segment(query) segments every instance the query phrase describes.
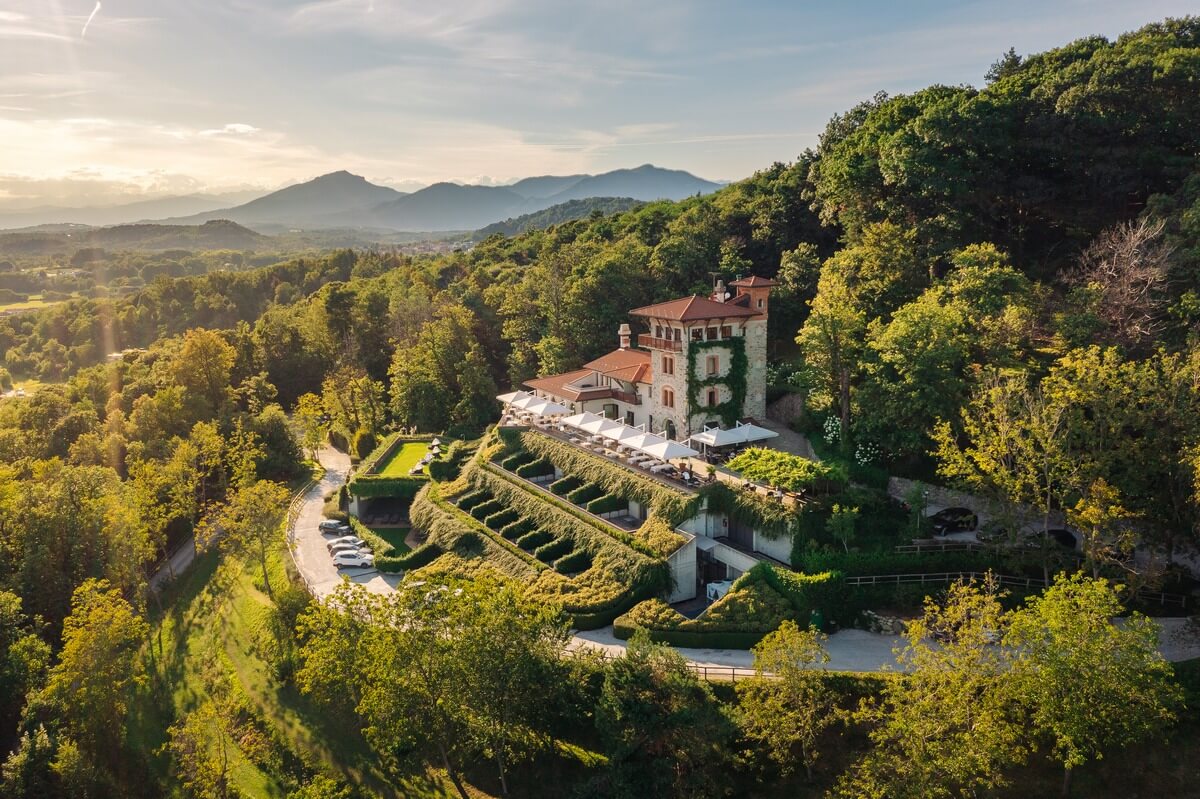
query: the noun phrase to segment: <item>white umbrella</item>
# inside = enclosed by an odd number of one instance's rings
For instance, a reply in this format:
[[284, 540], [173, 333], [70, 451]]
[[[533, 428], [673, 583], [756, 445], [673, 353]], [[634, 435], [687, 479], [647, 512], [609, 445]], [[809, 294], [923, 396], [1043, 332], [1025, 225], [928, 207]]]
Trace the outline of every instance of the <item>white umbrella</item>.
[[614, 430], [618, 427], [618, 423], [603, 417], [592, 415], [594, 417], [577, 426], [582, 430], [589, 433], [596, 434], [600, 434], [602, 430]]
[[664, 441], [657, 444], [652, 444], [641, 449], [648, 454], [665, 461], [670, 460], [691, 457], [700, 454], [695, 450], [673, 441]]
[[436, 437], [432, 440], [431, 444], [435, 447], [440, 446], [441, 442], [440, 443], [440, 438]]
[[656, 444], [664, 443], [666, 439], [656, 435], [648, 433], [641, 433], [623, 442], [627, 446], [641, 451], [646, 452], [646, 447]]
[[569, 409], [552, 401], [545, 400], [530, 405], [525, 409], [529, 412], [540, 416], [559, 416], [569, 413]]
[[568, 417], [563, 420], [563, 424], [580, 429], [584, 429], [583, 425], [595, 422], [603, 418], [591, 412], [585, 412]]
[[779, 433], [753, 424], [745, 424], [729, 429], [712, 429], [691, 436], [690, 441], [712, 447], [719, 447], [752, 442], [777, 437]]
[[520, 391], [516, 391], [496, 396], [497, 400], [504, 404], [510, 404], [516, 400], [524, 396], [528, 396], [527, 392]]
[[516, 399], [510, 403], [512, 406], [523, 410], [527, 409], [531, 406], [545, 401], [540, 398], [530, 394], [525, 394], [525, 395]]
[[603, 432], [600, 434], [620, 444], [627, 444], [627, 442], [635, 437], [643, 434], [641, 430], [622, 424], [616, 431], [608, 432]]

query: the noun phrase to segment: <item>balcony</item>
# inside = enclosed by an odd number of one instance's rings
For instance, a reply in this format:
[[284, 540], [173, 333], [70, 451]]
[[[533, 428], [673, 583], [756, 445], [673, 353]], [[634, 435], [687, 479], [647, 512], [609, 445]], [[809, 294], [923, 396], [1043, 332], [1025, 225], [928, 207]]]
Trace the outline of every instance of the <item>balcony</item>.
[[635, 393], [627, 392], [616, 389], [612, 389], [611, 393], [613, 399], [623, 402], [630, 405], [640, 405], [640, 397]]
[[673, 352], [682, 352], [682, 342], [671, 339], [654, 337], [646, 334], [642, 334], [638, 336], [638, 345], [644, 348], [662, 350]]

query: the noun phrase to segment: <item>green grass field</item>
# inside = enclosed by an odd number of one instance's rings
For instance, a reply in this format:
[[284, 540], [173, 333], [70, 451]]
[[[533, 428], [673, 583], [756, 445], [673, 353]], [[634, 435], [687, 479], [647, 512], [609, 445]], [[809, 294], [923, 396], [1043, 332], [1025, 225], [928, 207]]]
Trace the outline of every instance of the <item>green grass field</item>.
[[402, 445], [382, 466], [377, 474], [388, 477], [401, 477], [408, 476], [410, 469], [417, 464], [429, 448], [429, 444], [425, 442], [410, 442]]
[[30, 295], [28, 299], [22, 302], [6, 303], [0, 305], [0, 313], [34, 310], [45, 308], [63, 301], [63, 300], [44, 301], [41, 295]]

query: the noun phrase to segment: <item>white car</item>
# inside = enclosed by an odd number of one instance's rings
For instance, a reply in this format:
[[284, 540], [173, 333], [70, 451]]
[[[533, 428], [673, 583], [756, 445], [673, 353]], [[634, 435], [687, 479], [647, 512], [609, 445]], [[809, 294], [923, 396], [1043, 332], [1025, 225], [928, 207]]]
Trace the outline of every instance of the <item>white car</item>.
[[333, 559], [334, 566], [339, 569], [348, 568], [369, 568], [374, 566], [374, 556], [355, 551], [337, 553]]
[[355, 547], [363, 547], [367, 543], [362, 539], [353, 535], [347, 535], [327, 541], [327, 549], [332, 552], [336, 546], [343, 544], [349, 544]]
[[349, 532], [352, 528], [348, 523], [332, 519], [326, 519], [320, 522], [319, 527], [320, 532], [325, 533], [344, 533]]
[[373, 551], [367, 547], [346, 543], [344, 544], [339, 544], [329, 549], [330, 555], [335, 555], [349, 552], [370, 554]]

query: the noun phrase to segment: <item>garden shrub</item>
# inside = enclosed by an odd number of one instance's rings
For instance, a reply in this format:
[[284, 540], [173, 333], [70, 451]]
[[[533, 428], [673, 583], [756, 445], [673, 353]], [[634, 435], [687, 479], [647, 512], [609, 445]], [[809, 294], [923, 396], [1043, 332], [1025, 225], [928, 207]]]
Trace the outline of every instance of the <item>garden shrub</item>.
[[504, 468], [510, 471], [514, 471], [520, 467], [535, 460], [535, 456], [531, 453], [527, 451], [521, 450], [502, 459], [500, 463]]
[[767, 537], [773, 539], [791, 535], [795, 529], [799, 514], [799, 510], [766, 499], [756, 494], [745, 491], [731, 489], [728, 485], [718, 482], [705, 487], [702, 491], [710, 511], [722, 512], [734, 519], [752, 527]]
[[553, 464], [546, 460], [542, 459], [536, 459], [517, 468], [515, 472], [518, 476], [525, 478], [530, 478], [543, 476], [549, 474], [553, 474], [554, 470]]
[[576, 505], [582, 507], [586, 506], [589, 502], [604, 495], [604, 491], [600, 486], [590, 483], [586, 483], [565, 495], [566, 499]]
[[464, 511], [468, 511], [480, 504], [493, 498], [489, 492], [476, 490], [462, 495], [457, 502], [457, 506]]
[[494, 513], [506, 509], [504, 504], [495, 499], [491, 499], [470, 509], [469, 514], [476, 519], [481, 521]]
[[499, 530], [500, 535], [507, 540], [514, 541], [535, 528], [529, 520], [523, 518], [519, 518]]
[[607, 494], [591, 501], [587, 503], [585, 507], [588, 512], [598, 515], [628, 509], [628, 502], [621, 497], [611, 495]]
[[574, 548], [574, 542], [565, 536], [557, 539], [537, 548], [533, 553], [536, 558], [546, 564], [552, 564]]
[[348, 485], [349, 492], [355, 496], [363, 498], [382, 497], [388, 497], [404, 499], [412, 499], [428, 480], [425, 475], [391, 476], [384, 476], [372, 474], [357, 474]]
[[543, 530], [535, 530], [528, 533], [515, 541], [516, 545], [527, 552], [532, 552], [542, 545], [552, 541], [552, 534]]
[[482, 556], [493, 562], [495, 570], [514, 579], [525, 582], [532, 580], [544, 565], [532, 558], [509, 542], [498, 537], [483, 524], [450, 504], [441, 496], [438, 485], [430, 484], [414, 500], [409, 514], [415, 529], [425, 532], [429, 542], [438, 546], [445, 552], [468, 552], [475, 546], [482, 546]]
[[614, 621], [614, 636], [627, 640], [638, 627], [646, 629], [653, 640], [677, 646], [700, 647], [749, 648], [785, 620], [797, 618], [790, 600], [770, 585], [761, 573], [753, 569], [737, 579], [726, 595], [714, 603], [699, 617], [690, 620], [658, 598], [642, 602]]
[[553, 494], [563, 496], [579, 487], [583, 484], [580, 479], [572, 475], [567, 475], [562, 478], [550, 484], [549, 489]]
[[634, 539], [647, 549], [662, 558], [666, 558], [686, 542], [687, 538], [674, 530], [665, 519], [652, 514], [632, 535]]
[[519, 519], [519, 515], [511, 509], [505, 509], [492, 514], [484, 518], [484, 522], [491, 530], [498, 531], [509, 524]]
[[554, 561], [553, 568], [560, 573], [566, 575], [575, 574], [586, 570], [592, 566], [592, 557], [586, 550], [576, 550]]
[[354, 435], [352, 443], [352, 452], [361, 459], [367, 458], [375, 449], [378, 443], [375, 435], [371, 432], [364, 429], [360, 429]]

